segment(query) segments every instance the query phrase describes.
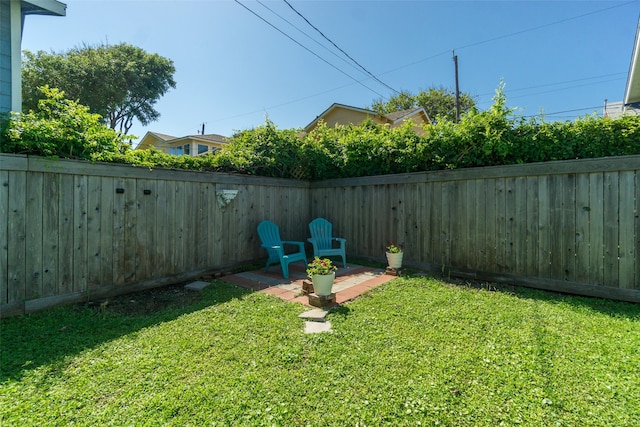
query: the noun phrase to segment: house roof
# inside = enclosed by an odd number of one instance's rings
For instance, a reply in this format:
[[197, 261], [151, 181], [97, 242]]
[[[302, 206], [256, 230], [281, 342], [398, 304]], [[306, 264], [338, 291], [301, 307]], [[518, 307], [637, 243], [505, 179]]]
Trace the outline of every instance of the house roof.
[[304, 128], [306, 131], [318, 122], [323, 119], [332, 111], [339, 108], [342, 109], [350, 110], [358, 112], [369, 115], [378, 115], [378, 113], [374, 111], [366, 109], [350, 106], [343, 104], [338, 103], [334, 103], [325, 110], [318, 116], [307, 125]]
[[148, 132], [149, 135], [155, 136], [155, 137], [164, 141], [168, 141], [171, 140], [176, 139], [176, 137], [171, 135], [163, 134], [155, 132]]
[[384, 117], [391, 121], [394, 124], [418, 115], [422, 114], [423, 112], [428, 122], [430, 120], [426, 111], [423, 107], [418, 107], [409, 109], [386, 114], [385, 113]]
[[640, 21], [639, 19], [635, 40], [631, 61], [625, 93], [624, 100], [625, 105], [640, 103]]
[[186, 137], [195, 140], [201, 140], [211, 142], [219, 142], [224, 143], [228, 142], [228, 138], [224, 136], [216, 134], [206, 134], [202, 135], [191, 135]]
[[168, 145], [176, 143], [183, 142], [188, 140], [191, 141], [211, 143], [218, 143], [223, 144], [228, 142], [228, 138], [221, 135], [215, 134], [194, 135], [190, 135], [182, 137], [177, 137], [150, 131], [145, 134], [136, 147], [136, 149], [144, 149], [155, 144], [150, 141], [154, 140]]
[[401, 111], [394, 112], [382, 115], [375, 111], [371, 110], [338, 103], [334, 103], [307, 125], [303, 129], [307, 131], [320, 121], [329, 115], [333, 110], [340, 109], [349, 110], [370, 116], [374, 116], [382, 118], [392, 124], [396, 124], [412, 117], [422, 114], [424, 114], [424, 118], [428, 121], [430, 121], [425, 109], [423, 107], [419, 107]]
[[23, 14], [49, 15], [58, 16], [66, 16], [66, 4], [63, 3], [56, 0], [21, 0], [21, 9]]

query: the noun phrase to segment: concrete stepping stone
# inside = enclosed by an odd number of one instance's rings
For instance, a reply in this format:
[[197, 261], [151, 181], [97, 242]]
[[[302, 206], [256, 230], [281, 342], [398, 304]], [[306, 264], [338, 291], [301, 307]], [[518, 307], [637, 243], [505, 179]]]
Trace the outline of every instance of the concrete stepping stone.
[[328, 332], [332, 332], [331, 327], [331, 322], [305, 321], [305, 333], [309, 334], [316, 333]]
[[197, 291], [201, 291], [205, 288], [209, 286], [211, 284], [208, 282], [200, 281], [196, 281], [185, 285], [185, 289], [190, 290]]
[[316, 309], [309, 310], [299, 315], [298, 317], [307, 320], [317, 322], [325, 322], [326, 315], [328, 314], [328, 310], [318, 309], [320, 308]]

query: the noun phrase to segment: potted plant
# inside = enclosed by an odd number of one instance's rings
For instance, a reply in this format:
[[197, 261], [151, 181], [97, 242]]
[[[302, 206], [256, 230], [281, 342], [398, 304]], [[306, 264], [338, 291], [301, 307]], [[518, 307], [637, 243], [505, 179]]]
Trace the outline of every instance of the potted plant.
[[403, 251], [403, 244], [396, 244], [392, 241], [390, 241], [388, 246], [386, 246], [386, 255], [388, 262], [389, 267], [394, 269], [398, 269], [402, 267]]
[[336, 266], [332, 264], [331, 260], [327, 258], [321, 259], [316, 256], [312, 262], [308, 264], [308, 267], [306, 271], [310, 279], [312, 280], [315, 294], [321, 296], [326, 296], [331, 294], [332, 287], [335, 277]]

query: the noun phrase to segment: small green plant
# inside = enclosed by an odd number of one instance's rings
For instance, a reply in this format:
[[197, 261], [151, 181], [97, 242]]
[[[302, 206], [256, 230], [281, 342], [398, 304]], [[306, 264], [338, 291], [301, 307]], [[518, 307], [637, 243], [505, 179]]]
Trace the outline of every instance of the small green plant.
[[316, 256], [312, 262], [308, 266], [306, 272], [310, 278], [315, 275], [327, 275], [338, 269], [337, 268], [330, 259], [326, 258], [322, 259]]
[[399, 253], [403, 252], [403, 244], [396, 244], [391, 239], [388, 246], [386, 246], [387, 252], [392, 253]]

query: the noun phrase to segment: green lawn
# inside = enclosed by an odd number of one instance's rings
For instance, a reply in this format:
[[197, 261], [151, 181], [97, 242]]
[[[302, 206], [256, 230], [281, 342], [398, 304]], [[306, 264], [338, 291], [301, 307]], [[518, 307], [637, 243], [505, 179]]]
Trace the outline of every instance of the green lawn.
[[202, 426], [207, 425], [343, 426], [416, 425], [488, 426], [640, 426], [640, 305], [564, 296], [523, 289], [499, 292], [452, 285], [430, 278], [397, 278], [328, 315], [334, 332], [304, 335], [304, 322], [297, 317], [305, 308], [264, 294], [254, 293], [217, 281], [193, 304], [127, 316], [107, 307], [65, 307], [16, 318], [1, 321], [0, 426], [62, 425]]

